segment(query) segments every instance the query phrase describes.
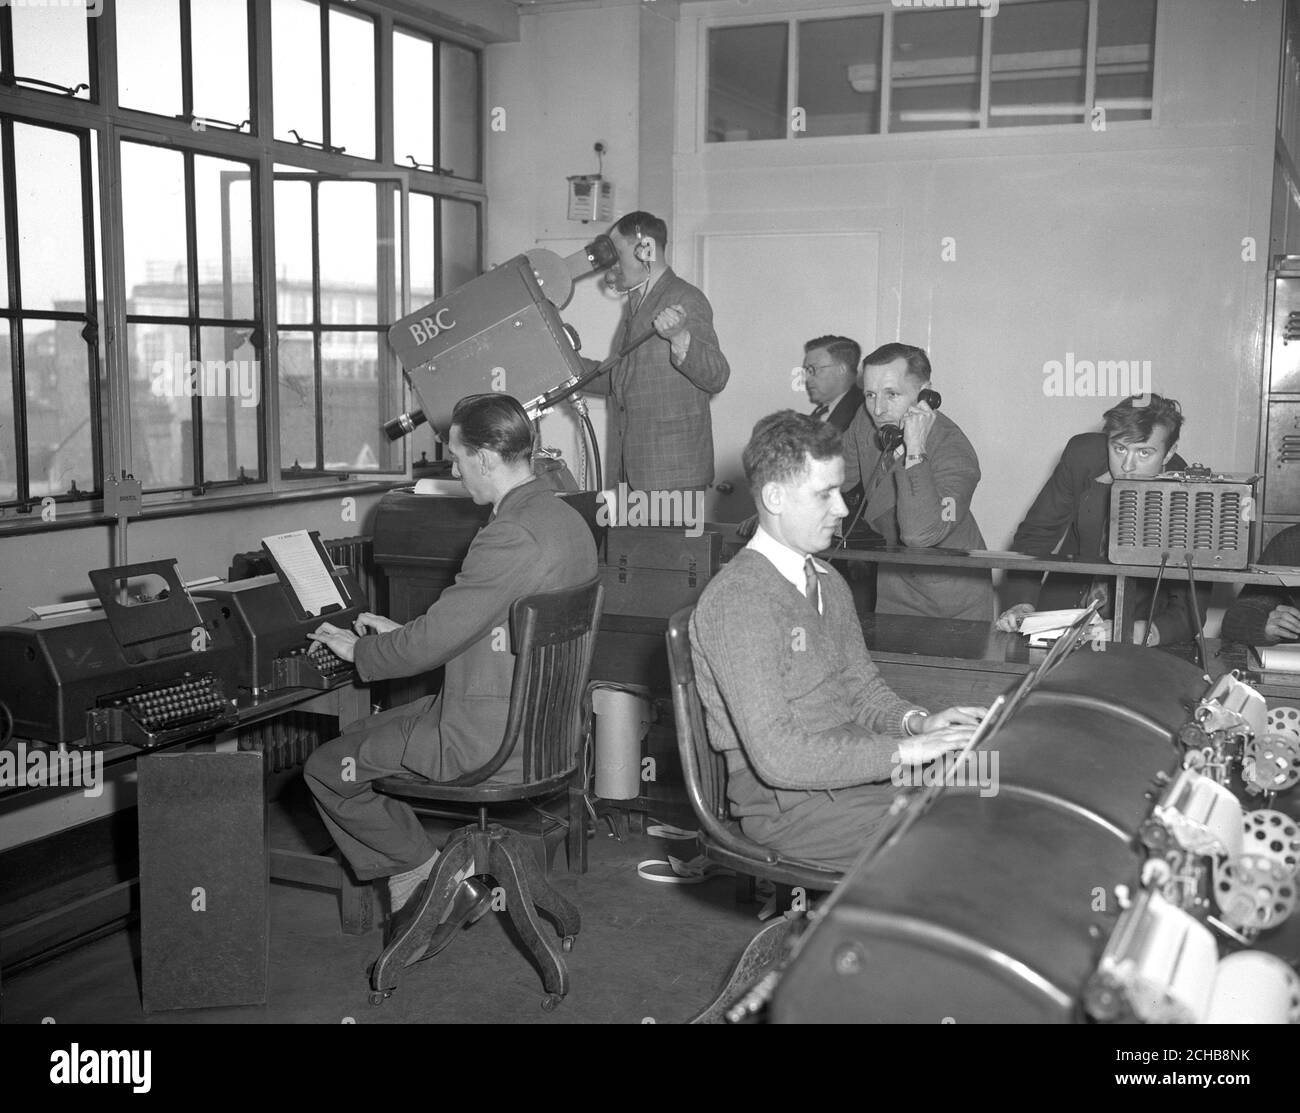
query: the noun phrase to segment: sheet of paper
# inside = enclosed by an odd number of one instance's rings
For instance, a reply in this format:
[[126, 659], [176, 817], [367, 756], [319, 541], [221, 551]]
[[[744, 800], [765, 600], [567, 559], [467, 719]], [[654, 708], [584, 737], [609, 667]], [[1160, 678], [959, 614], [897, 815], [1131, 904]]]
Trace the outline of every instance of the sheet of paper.
[[1250, 565], [1249, 572], [1272, 576], [1276, 576], [1280, 585], [1290, 588], [1300, 586], [1300, 568], [1289, 566], [1263, 565]]
[[1300, 644], [1285, 644], [1281, 645], [1256, 647], [1256, 652], [1259, 656], [1264, 670], [1271, 671], [1293, 673], [1300, 673]]
[[1048, 631], [1062, 631], [1078, 620], [1084, 612], [1082, 608], [1047, 611], [1038, 611], [1025, 616], [1021, 621], [1020, 633], [1027, 635], [1039, 634]]
[[342, 609], [345, 605], [334, 579], [305, 529], [261, 539], [275, 558], [303, 610], [312, 615], [319, 615], [324, 608], [335, 605]]

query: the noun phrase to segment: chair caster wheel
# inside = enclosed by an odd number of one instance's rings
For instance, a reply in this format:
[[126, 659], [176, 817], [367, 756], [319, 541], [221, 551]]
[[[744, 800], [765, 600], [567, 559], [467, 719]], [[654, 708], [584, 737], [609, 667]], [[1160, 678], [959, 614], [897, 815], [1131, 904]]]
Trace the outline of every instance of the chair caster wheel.
[[549, 994], [542, 999], [541, 1006], [544, 1011], [553, 1012], [563, 999], [559, 994]]
[[373, 1007], [378, 1007], [385, 1000], [392, 995], [392, 990], [384, 991], [370, 991], [368, 998], [369, 1004]]
[[564, 952], [568, 953], [572, 951], [574, 944], [574, 937], [570, 935], [562, 938], [561, 947]]

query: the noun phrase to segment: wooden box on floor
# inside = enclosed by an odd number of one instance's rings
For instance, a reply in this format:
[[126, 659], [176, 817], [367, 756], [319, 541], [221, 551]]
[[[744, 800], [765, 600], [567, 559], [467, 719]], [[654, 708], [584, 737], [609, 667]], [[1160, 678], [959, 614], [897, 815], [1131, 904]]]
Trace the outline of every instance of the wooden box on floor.
[[194, 752], [150, 755], [138, 760], [139, 792], [140, 901], [143, 999], [144, 1011], [258, 1004], [267, 1002], [269, 939], [269, 884], [268, 831], [261, 755], [254, 752]]

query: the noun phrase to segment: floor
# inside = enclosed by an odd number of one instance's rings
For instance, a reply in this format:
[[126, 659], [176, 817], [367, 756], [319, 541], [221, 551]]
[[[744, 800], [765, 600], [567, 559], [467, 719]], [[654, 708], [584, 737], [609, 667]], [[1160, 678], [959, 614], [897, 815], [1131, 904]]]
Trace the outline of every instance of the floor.
[[[138, 929], [119, 931], [52, 960], [4, 977], [2, 1006], [4, 1022], [113, 1023], [365, 1023], [683, 1023], [705, 1008], [717, 994], [748, 941], [761, 928], [756, 904], [736, 904], [734, 879], [729, 873], [687, 886], [641, 880], [636, 867], [643, 860], [695, 856], [695, 843], [629, 832], [620, 843], [605, 828], [590, 840], [590, 869], [584, 876], [565, 871], [562, 848], [552, 881], [582, 912], [582, 930], [568, 959], [570, 993], [554, 1012], [543, 1012], [541, 978], [504, 928], [503, 917], [492, 913], [466, 931], [437, 958], [411, 968], [391, 998], [376, 1008], [368, 1003], [367, 969], [381, 948], [380, 931], [349, 937], [340, 932], [335, 894], [278, 884], [271, 886], [271, 949], [267, 1005], [143, 1013], [140, 996]], [[273, 844], [283, 845], [284, 817], [273, 812]]]

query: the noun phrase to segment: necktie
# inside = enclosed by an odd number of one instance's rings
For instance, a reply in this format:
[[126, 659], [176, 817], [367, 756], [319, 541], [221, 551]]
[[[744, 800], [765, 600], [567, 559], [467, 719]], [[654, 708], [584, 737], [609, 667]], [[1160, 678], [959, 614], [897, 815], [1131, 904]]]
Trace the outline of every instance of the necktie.
[[828, 406], [825, 404], [819, 404], [812, 412], [811, 416], [816, 420], [821, 421], [828, 410]]
[[805, 559], [806, 597], [820, 615], [821, 611], [821, 600], [818, 574], [811, 556]]

